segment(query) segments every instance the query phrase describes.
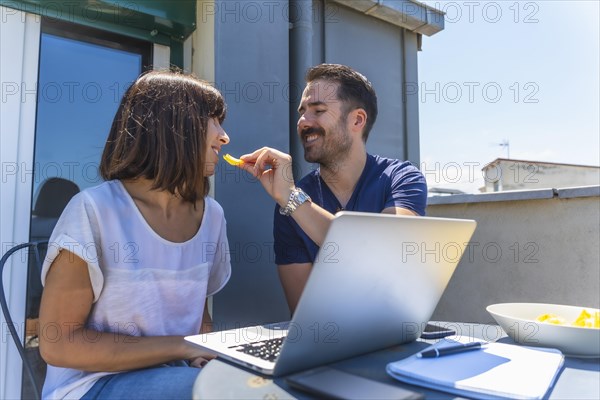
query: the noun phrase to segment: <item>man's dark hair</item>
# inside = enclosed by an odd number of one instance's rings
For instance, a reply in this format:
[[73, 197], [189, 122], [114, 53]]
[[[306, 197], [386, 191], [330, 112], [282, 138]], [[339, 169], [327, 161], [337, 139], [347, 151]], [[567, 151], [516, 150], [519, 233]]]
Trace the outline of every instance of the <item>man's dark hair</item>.
[[100, 174], [106, 180], [118, 179], [122, 180], [144, 178], [154, 181], [153, 189], [166, 191], [178, 195], [184, 200], [195, 203], [199, 195], [206, 196], [209, 190], [209, 180], [204, 174], [206, 151], [207, 125], [210, 118], [216, 118], [222, 123], [226, 114], [226, 105], [219, 91], [206, 82], [189, 75], [165, 71], [152, 71], [142, 75], [131, 85], [124, 95], [115, 116], [101, 157]]
[[343, 111], [346, 116], [351, 111], [358, 108], [364, 109], [367, 115], [367, 119], [365, 127], [362, 134], [363, 141], [366, 142], [371, 129], [375, 122], [378, 114], [377, 101], [377, 96], [371, 83], [360, 73], [347, 66], [338, 64], [320, 64], [309, 69], [304, 80], [308, 83], [318, 80], [323, 80], [338, 83], [337, 96], [339, 100], [344, 102], [346, 107]]

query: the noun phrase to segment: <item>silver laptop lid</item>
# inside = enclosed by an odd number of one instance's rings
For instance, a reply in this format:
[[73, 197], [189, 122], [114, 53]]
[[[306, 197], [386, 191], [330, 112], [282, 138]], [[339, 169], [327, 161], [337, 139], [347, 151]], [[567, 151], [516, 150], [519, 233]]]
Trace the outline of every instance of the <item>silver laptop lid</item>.
[[274, 374], [281, 375], [417, 339], [431, 316], [457, 265], [476, 227], [476, 222], [472, 220], [400, 216], [368, 213], [340, 212], [332, 222], [291, 322], [288, 334], [275, 367]]

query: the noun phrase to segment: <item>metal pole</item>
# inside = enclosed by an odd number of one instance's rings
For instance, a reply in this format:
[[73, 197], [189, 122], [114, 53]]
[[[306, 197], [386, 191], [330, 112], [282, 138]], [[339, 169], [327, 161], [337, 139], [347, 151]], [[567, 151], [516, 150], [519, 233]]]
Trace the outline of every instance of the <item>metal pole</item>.
[[[305, 83], [304, 77], [308, 68], [323, 61], [313, 59], [313, 44], [315, 32], [313, 30], [313, 16], [316, 16], [319, 11], [313, 4], [313, 0], [290, 0], [290, 102], [289, 106], [290, 124], [290, 137], [289, 141], [290, 153], [293, 159], [293, 167], [294, 175], [297, 180], [311, 171], [311, 165], [304, 160], [304, 153], [302, 144], [297, 134], [297, 126], [298, 114], [297, 110]], [[324, 40], [320, 36], [317, 40]]]

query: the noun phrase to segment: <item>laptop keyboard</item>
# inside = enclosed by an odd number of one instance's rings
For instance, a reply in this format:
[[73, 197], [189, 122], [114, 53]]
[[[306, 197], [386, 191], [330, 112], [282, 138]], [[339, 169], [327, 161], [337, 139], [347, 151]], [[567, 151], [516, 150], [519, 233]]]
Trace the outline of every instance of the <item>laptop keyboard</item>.
[[247, 354], [257, 357], [264, 360], [272, 362], [279, 356], [281, 347], [285, 338], [276, 338], [272, 339], [254, 342], [242, 345], [237, 345], [229, 347], [240, 352]]

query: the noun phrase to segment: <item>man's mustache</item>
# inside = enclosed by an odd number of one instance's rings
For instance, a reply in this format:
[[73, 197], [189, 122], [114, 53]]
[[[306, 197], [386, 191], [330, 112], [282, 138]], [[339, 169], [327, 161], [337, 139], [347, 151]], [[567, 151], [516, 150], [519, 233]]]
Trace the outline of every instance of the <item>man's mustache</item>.
[[311, 134], [315, 133], [321, 135], [325, 135], [324, 129], [319, 127], [308, 127], [310, 128], [305, 128], [305, 129], [301, 131], [301, 136], [304, 137]]

